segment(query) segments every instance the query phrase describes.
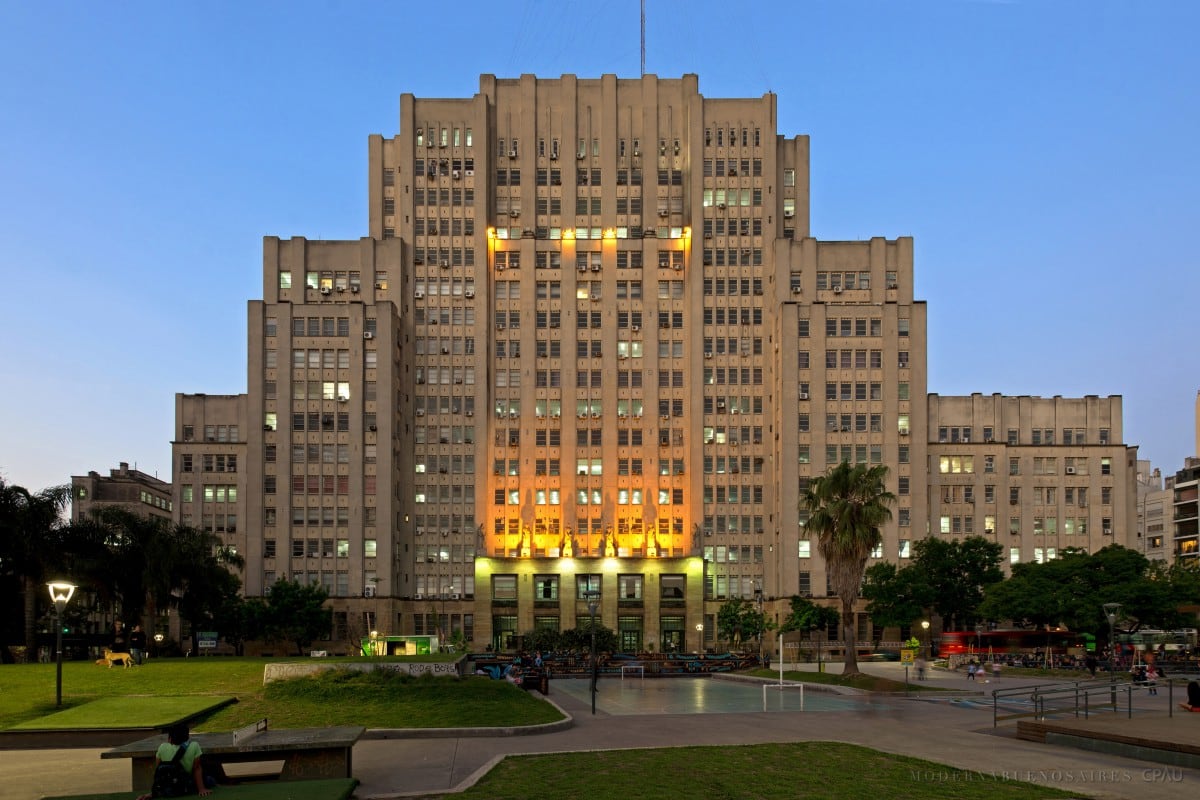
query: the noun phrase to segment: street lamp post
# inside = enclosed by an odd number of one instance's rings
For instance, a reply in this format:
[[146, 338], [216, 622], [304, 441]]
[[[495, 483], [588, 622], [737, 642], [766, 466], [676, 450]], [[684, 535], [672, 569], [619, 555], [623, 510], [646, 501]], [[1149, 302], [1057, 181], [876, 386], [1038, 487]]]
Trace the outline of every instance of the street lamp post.
[[977, 645], [976, 649], [980, 656], [982, 661], [981, 637], [984, 630], [984, 625], [978, 622], [975, 626]]
[[932, 658], [931, 649], [931, 644], [929, 631], [930, 627], [930, 622], [927, 620], [921, 620], [921, 626], [924, 632], [926, 651], [926, 660], [930, 660]]
[[63, 581], [55, 581], [47, 584], [50, 596], [56, 610], [56, 707], [61, 707], [62, 701], [62, 664], [63, 660], [62, 643], [62, 616], [66, 606], [77, 587], [73, 584]]
[[598, 671], [596, 645], [595, 616], [599, 606], [600, 592], [595, 590], [589, 590], [584, 593], [587, 601], [587, 606], [590, 616], [590, 640], [591, 662], [591, 681], [590, 685], [591, 703], [591, 713], [595, 716]]
[[759, 663], [762, 664], [763, 660], [763, 634], [764, 623], [763, 612], [764, 598], [761, 588], [756, 588], [754, 594], [757, 615], [756, 624], [758, 632], [758, 653]]
[[703, 653], [703, 635], [704, 627], [703, 623], [696, 623], [695, 627], [698, 637], [698, 641], [697, 654], [699, 655]]
[[1109, 624], [1110, 633], [1109, 642], [1109, 663], [1108, 667], [1110, 676], [1111, 696], [1111, 701], [1115, 707], [1116, 697], [1114, 658], [1116, 648], [1115, 635], [1115, 624], [1121, 607], [1121, 603], [1106, 603], [1101, 606]]

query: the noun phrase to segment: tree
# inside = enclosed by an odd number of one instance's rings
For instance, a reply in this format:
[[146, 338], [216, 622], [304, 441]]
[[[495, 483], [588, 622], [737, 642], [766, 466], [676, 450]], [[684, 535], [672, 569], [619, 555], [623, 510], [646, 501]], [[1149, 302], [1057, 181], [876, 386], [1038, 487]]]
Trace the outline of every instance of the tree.
[[[827, 631], [829, 627], [838, 625], [840, 618], [840, 614], [835, 608], [818, 605], [810, 599], [794, 595], [790, 600], [790, 614], [779, 624], [779, 630], [784, 633], [796, 631], [805, 633], [811, 642], [815, 630]], [[818, 648], [818, 657], [820, 652]]]
[[1136, 630], [1139, 626], [1172, 628], [1181, 624], [1175, 591], [1170, 580], [1161, 579], [1159, 571], [1140, 553], [1118, 545], [1111, 545], [1093, 554], [1069, 549], [1060, 557], [1041, 564], [1025, 563], [1014, 565], [1011, 577], [987, 590], [981, 612], [991, 619], [1010, 619], [1019, 624], [1041, 627], [1059, 625], [1073, 631], [1094, 633], [1099, 638], [1108, 640], [1109, 626], [1103, 610], [1104, 603], [1120, 603], [1119, 630]]
[[916, 542], [913, 547], [913, 566], [918, 569], [928, 590], [927, 603], [942, 619], [944, 630], [960, 630], [980, 619], [978, 609], [983, 600], [985, 588], [1002, 580], [1004, 576], [1000, 566], [1003, 550], [1001, 545], [979, 536], [971, 536], [961, 540], [949, 541], [931, 537]]
[[831, 589], [840, 599], [844, 649], [843, 674], [858, 674], [853, 607], [862, 583], [867, 559], [881, 540], [880, 527], [892, 517], [890, 506], [895, 501], [895, 496], [886, 490], [885, 482], [888, 470], [884, 465], [854, 465], [844, 462], [832, 468], [824, 475], [812, 480], [802, 499], [802, 508], [810, 512], [806, 528], [815, 534], [830, 577]]
[[881, 562], [866, 568], [862, 594], [867, 601], [866, 609], [873, 623], [881, 627], [902, 627], [911, 625], [914, 621], [925, 617], [933, 602], [933, 591], [930, 586], [927, 573], [914, 563], [901, 568], [890, 562]]
[[51, 569], [61, 563], [62, 551], [60, 539], [63, 526], [62, 515], [70, 499], [70, 486], [49, 487], [33, 494], [23, 487], [6, 483], [0, 477], [0, 572], [10, 575], [20, 586], [23, 608], [23, 635], [26, 659], [32, 662], [37, 659], [36, 626], [41, 588]]
[[752, 603], [744, 598], [736, 597], [723, 604], [718, 611], [717, 618], [718, 635], [723, 639], [733, 643], [734, 648], [738, 648], [743, 641], [750, 639], [760, 639], [764, 632], [770, 628], [765, 614]]
[[265, 628], [264, 633], [268, 639], [276, 641], [289, 641], [296, 645], [298, 655], [302, 655], [312, 642], [329, 636], [332, 620], [332, 611], [324, 606], [329, 593], [318, 583], [304, 584], [288, 580], [279, 580], [272, 585], [266, 599]]

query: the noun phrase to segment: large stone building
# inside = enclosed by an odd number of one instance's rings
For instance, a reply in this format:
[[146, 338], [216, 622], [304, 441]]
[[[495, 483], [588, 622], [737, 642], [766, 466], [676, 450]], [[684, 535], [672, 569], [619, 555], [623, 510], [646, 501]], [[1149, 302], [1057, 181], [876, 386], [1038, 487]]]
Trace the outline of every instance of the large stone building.
[[[279, 577], [321, 582], [331, 592], [338, 637], [373, 628], [400, 633], [464, 632], [477, 646], [509, 647], [513, 635], [537, 628], [572, 629], [598, 599], [600, 617], [627, 649], [691, 649], [715, 637], [715, 611], [730, 597], [752, 598], [778, 618], [792, 595], [828, 596], [825, 567], [797, 506], [807, 482], [841, 460], [886, 465], [898, 503], [877, 558], [904, 559], [913, 540], [926, 536], [992, 536], [1013, 561], [1052, 557], [1059, 549], [1124, 542], [1135, 530], [1134, 449], [1122, 445], [1121, 400], [1116, 398], [944, 397], [926, 394], [926, 304], [914, 297], [912, 239], [822, 242], [809, 231], [809, 138], [776, 132], [776, 96], [715, 100], [699, 94], [697, 77], [582, 80], [570, 75], [555, 79], [482, 77], [478, 94], [458, 99], [401, 98], [399, 135], [369, 138], [369, 236], [358, 241], [265, 240], [262, 300], [249, 304], [248, 394], [234, 398], [180, 397], [175, 460], [237, 455], [241, 469], [200, 476], [176, 504], [185, 520], [225, 520], [224, 535], [246, 556], [245, 592], [259, 596]], [[226, 442], [194, 438], [209, 423], [236, 427]]]
[[117, 507], [140, 515], [169, 521], [173, 520], [172, 488], [170, 483], [129, 466], [128, 462], [120, 462], [118, 469], [110, 469], [108, 477], [90, 470], [85, 476], [71, 476], [71, 522], [77, 522], [86, 518], [98, 507]]

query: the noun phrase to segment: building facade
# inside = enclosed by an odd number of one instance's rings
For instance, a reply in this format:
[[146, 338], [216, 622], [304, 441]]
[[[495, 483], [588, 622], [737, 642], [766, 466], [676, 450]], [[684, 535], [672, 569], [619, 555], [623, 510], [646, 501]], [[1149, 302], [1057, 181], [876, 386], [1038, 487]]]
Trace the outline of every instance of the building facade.
[[[526, 630], [575, 628], [592, 602], [626, 649], [683, 650], [714, 640], [716, 610], [731, 597], [754, 599], [775, 619], [786, 615], [790, 596], [828, 597], [825, 569], [798, 504], [808, 481], [841, 461], [886, 465], [898, 503], [877, 558], [904, 559], [916, 537], [993, 534], [1013, 560], [1047, 559], [1066, 546], [1095, 548], [1131, 537], [1135, 523], [1133, 450], [1121, 444], [1121, 398], [938, 397], [927, 394], [926, 304], [913, 296], [913, 240], [819, 241], [809, 230], [809, 139], [778, 135], [775, 96], [717, 100], [700, 95], [697, 77], [583, 80], [570, 75], [555, 79], [482, 77], [477, 95], [458, 99], [401, 98], [399, 135], [369, 138], [369, 236], [356, 242], [265, 240], [262, 300], [249, 304], [248, 387], [237, 421], [245, 446], [235, 481], [246, 592], [258, 596], [280, 577], [322, 582], [330, 591], [339, 636], [372, 629], [397, 633], [462, 633], [477, 646], [510, 647]], [[192, 490], [192, 519], [211, 512]]]
[[86, 476], [71, 476], [71, 522], [77, 522], [88, 517], [94, 508], [102, 506], [115, 506], [140, 515], [169, 521], [173, 520], [172, 488], [170, 483], [130, 467], [128, 463], [122, 461], [117, 469], [110, 469], [108, 477], [91, 470]]

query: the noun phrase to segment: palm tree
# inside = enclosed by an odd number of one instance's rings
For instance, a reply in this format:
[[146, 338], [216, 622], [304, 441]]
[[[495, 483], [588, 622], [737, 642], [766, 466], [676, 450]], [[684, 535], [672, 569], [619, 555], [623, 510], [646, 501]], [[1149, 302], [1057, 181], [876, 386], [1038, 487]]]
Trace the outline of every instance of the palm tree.
[[37, 659], [36, 630], [37, 610], [41, 584], [47, 575], [48, 569], [56, 564], [61, 555], [58, 545], [58, 537], [63, 526], [62, 514], [70, 499], [70, 487], [66, 485], [47, 488], [33, 494], [23, 487], [6, 483], [0, 477], [0, 570], [11, 574], [20, 581], [23, 598], [23, 629], [27, 660], [33, 662]]
[[892, 518], [890, 507], [896, 497], [885, 489], [885, 481], [888, 471], [886, 466], [853, 465], [844, 462], [832, 468], [824, 475], [813, 479], [801, 500], [801, 507], [810, 513], [806, 528], [816, 534], [819, 550], [826, 563], [832, 589], [840, 599], [844, 649], [844, 674], [858, 674], [853, 607], [861, 586], [867, 560], [881, 541], [880, 527]]

